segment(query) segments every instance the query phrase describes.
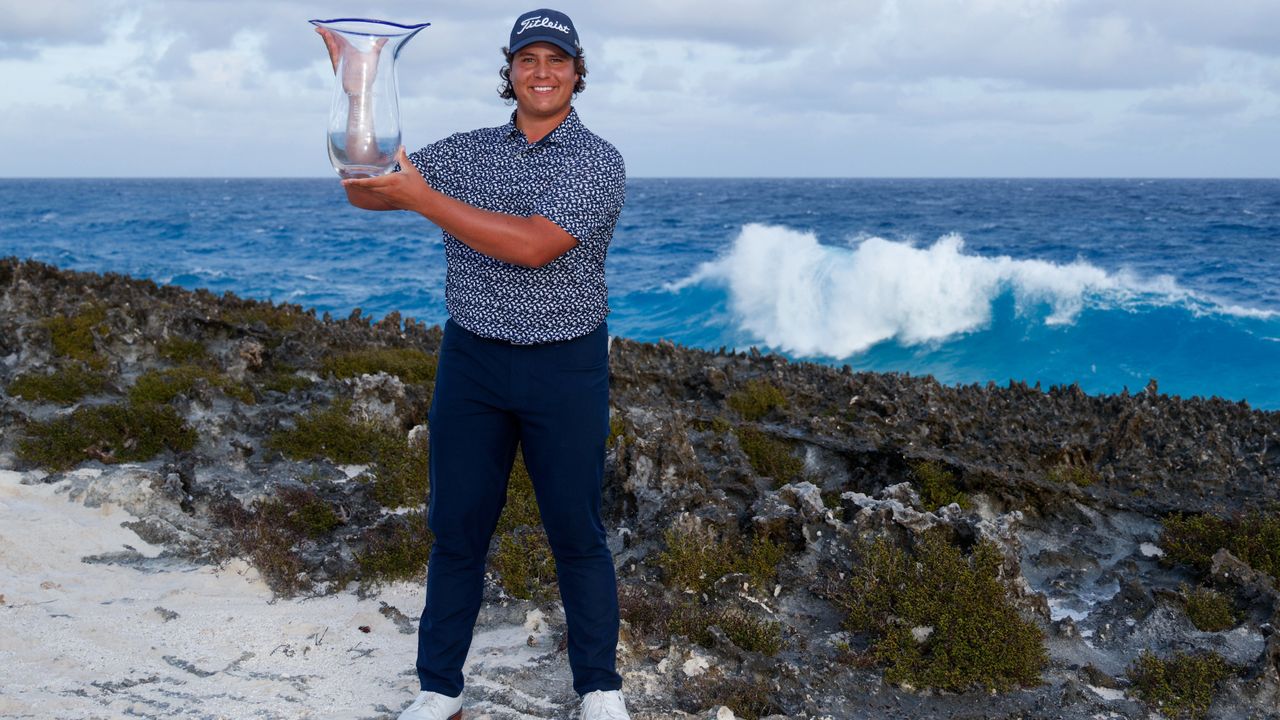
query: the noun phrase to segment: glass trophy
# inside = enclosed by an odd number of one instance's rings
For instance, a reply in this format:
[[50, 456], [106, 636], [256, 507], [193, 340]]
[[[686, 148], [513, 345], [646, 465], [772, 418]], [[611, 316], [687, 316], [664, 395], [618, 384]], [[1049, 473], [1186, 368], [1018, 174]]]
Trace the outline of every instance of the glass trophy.
[[335, 85], [328, 123], [328, 151], [332, 165], [342, 178], [372, 177], [388, 173], [396, 165], [396, 154], [401, 142], [396, 64], [400, 52], [406, 43], [429, 23], [406, 25], [378, 20], [345, 18], [309, 21], [328, 32], [326, 44], [335, 60]]

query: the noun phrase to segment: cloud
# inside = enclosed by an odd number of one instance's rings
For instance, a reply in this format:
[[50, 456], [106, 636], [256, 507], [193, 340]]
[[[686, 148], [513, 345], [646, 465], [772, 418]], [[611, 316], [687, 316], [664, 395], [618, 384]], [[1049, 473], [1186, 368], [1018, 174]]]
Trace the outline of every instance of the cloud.
[[1250, 98], [1237, 89], [1216, 85], [1203, 85], [1191, 87], [1181, 87], [1152, 94], [1137, 104], [1136, 109], [1142, 112], [1152, 114], [1207, 117], [1232, 114], [1248, 108], [1251, 103]]

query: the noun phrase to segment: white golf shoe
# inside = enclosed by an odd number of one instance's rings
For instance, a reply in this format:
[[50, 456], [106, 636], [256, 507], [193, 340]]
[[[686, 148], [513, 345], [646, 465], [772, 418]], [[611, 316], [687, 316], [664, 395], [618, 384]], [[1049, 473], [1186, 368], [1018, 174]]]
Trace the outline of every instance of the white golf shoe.
[[461, 720], [461, 711], [462, 703], [461, 696], [451, 697], [438, 693], [427, 691], [422, 691], [410, 706], [398, 716], [398, 720]]
[[617, 690], [608, 691], [601, 690], [589, 692], [582, 696], [582, 702], [579, 720], [631, 720], [621, 692]]

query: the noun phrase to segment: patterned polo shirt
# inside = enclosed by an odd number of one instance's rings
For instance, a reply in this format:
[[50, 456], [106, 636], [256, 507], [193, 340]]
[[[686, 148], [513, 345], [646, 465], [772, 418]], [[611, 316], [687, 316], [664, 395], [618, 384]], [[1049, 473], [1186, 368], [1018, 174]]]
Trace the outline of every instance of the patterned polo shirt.
[[568, 232], [578, 244], [542, 268], [528, 268], [507, 263], [477, 252], [447, 232], [443, 234], [447, 263], [445, 295], [448, 314], [458, 325], [481, 336], [524, 345], [560, 341], [584, 336], [598, 327], [608, 313], [605, 264], [608, 247], [624, 201], [625, 171], [623, 160], [615, 148], [582, 125], [575, 110], [550, 134], [532, 145], [514, 123], [515, 113], [506, 125], [455, 134], [408, 155], [433, 189], [478, 208], [527, 217], [541, 214]]

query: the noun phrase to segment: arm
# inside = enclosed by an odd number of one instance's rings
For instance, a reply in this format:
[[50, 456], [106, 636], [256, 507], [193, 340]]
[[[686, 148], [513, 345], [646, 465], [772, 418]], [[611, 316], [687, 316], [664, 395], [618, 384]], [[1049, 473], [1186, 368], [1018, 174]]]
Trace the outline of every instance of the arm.
[[577, 244], [577, 239], [544, 216], [525, 217], [480, 209], [436, 191], [425, 180], [401, 148], [398, 158], [402, 171], [377, 177], [344, 180], [343, 184], [353, 205], [370, 209], [402, 209], [419, 213], [476, 251], [502, 261], [526, 267], [541, 267], [558, 258]]

